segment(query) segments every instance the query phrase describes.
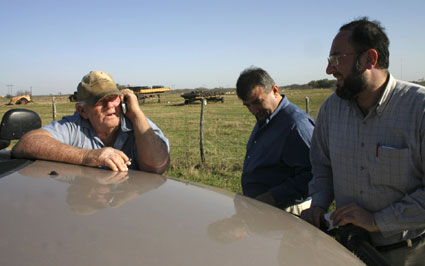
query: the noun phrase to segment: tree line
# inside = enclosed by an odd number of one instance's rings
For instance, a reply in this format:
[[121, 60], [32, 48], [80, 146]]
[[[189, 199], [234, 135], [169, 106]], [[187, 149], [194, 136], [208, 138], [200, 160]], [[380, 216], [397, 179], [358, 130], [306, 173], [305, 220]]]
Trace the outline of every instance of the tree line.
[[[336, 80], [322, 79], [318, 80], [313, 80], [305, 84], [294, 84], [282, 86], [278, 87], [282, 90], [291, 90], [314, 89], [328, 89], [336, 87]], [[206, 90], [215, 92], [219, 93], [234, 92], [236, 88], [231, 88], [217, 87], [212, 89], [208, 89], [203, 87], [199, 87], [194, 89], [173, 89], [171, 93], [184, 93], [194, 91], [201, 91]], [[19, 96], [29, 94], [31, 94], [31, 91], [25, 90], [18, 90], [15, 94], [15, 96]], [[410, 82], [425, 86], [425, 79], [421, 78], [416, 81], [412, 81]], [[118, 88], [121, 89], [131, 86], [129, 84], [125, 85], [119, 84], [117, 83]], [[4, 97], [11, 98], [14, 96], [8, 94]]]

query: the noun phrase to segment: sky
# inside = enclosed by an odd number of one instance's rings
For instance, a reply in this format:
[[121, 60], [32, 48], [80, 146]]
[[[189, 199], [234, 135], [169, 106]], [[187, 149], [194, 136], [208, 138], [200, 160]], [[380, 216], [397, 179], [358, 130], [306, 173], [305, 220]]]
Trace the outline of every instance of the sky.
[[32, 91], [32, 95], [66, 94], [73, 93], [84, 75], [93, 70], [109, 72], [119, 84], [135, 86], [165, 85], [173, 89], [198, 88], [234, 87], [240, 72], [251, 65], [267, 70], [278, 85], [302, 84], [325, 78], [334, 79], [325, 73], [331, 43], [340, 26], [356, 18], [365, 16], [382, 23], [390, 40], [390, 72], [397, 78], [410, 81], [424, 79], [425, 72], [425, 0], [334, 1], [236, 0], [197, 1], [193, 0], [159, 0], [155, 1], [133, 0], [100, 1], [94, 0], [0, 0], [0, 95], [14, 94], [18, 91]]

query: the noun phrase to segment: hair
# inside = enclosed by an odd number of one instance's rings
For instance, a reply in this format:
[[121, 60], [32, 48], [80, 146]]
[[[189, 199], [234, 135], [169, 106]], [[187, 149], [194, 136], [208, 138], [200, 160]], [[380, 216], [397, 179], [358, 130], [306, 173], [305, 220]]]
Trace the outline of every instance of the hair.
[[254, 67], [250, 67], [241, 72], [236, 84], [236, 89], [238, 97], [242, 100], [248, 100], [251, 95], [252, 90], [256, 87], [260, 86], [264, 87], [264, 92], [269, 93], [272, 89], [275, 84], [274, 80], [270, 76], [266, 71], [260, 68]]
[[340, 29], [340, 31], [351, 31], [352, 33], [350, 38], [357, 52], [360, 53], [369, 49], [375, 49], [378, 54], [378, 58], [377, 67], [384, 69], [388, 69], [389, 65], [389, 40], [385, 32], [385, 28], [381, 26], [379, 21], [369, 21], [368, 17], [364, 17], [355, 20], [344, 25]]

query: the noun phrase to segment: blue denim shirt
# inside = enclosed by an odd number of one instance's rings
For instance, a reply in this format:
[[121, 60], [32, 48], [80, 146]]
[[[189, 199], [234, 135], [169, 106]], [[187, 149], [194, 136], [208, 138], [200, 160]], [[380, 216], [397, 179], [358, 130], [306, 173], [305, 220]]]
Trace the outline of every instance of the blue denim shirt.
[[312, 135], [314, 127], [314, 121], [311, 117], [298, 107], [290, 102], [283, 94], [283, 98], [277, 108], [264, 123], [257, 122], [249, 139], [246, 149], [247, 150], [244, 163], [242, 175], [242, 184], [243, 194], [253, 198], [266, 192], [270, 192], [275, 200], [280, 206], [284, 207], [293, 205], [295, 201], [308, 197], [308, 183], [311, 179], [311, 165], [309, 157], [310, 145]]
[[[59, 121], [55, 121], [41, 128], [50, 133], [54, 138], [63, 143], [76, 147], [87, 149], [98, 149], [106, 147], [102, 141], [98, 136], [88, 120], [80, 116], [78, 112], [76, 112], [71, 116], [65, 116]], [[116, 140], [113, 146], [113, 148], [123, 151], [128, 157], [132, 159], [132, 163], [128, 168], [139, 170], [139, 167], [137, 161], [137, 149], [133, 130], [133, 126], [130, 120], [123, 115], [122, 114], [120, 125], [121, 126]], [[152, 128], [155, 133], [167, 146], [169, 152], [169, 142], [160, 129], [151, 121], [147, 119]]]

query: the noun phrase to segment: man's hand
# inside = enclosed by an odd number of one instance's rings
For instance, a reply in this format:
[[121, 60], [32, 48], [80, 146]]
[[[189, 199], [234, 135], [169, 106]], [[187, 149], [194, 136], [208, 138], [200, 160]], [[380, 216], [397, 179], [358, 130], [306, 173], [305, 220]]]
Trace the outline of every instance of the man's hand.
[[324, 213], [325, 215], [325, 210], [320, 207], [316, 206], [314, 206], [301, 212], [301, 217], [302, 219], [319, 228], [321, 228], [321, 226], [325, 224]]
[[119, 91], [124, 95], [120, 96], [122, 102], [123, 101], [125, 100], [127, 107], [127, 112], [124, 114], [131, 120], [133, 120], [136, 116], [142, 112], [140, 108], [140, 107], [137, 96], [136, 96], [132, 90], [128, 89], [124, 89]]
[[100, 177], [98, 176], [96, 176], [96, 180], [99, 184], [106, 185], [117, 184], [121, 183], [129, 179], [128, 173], [124, 172], [125, 171], [121, 171], [119, 172], [107, 172], [110, 173]]
[[339, 226], [343, 226], [348, 224], [352, 224], [362, 228], [370, 232], [378, 232], [380, 231], [375, 221], [373, 214], [372, 214], [354, 203], [349, 204], [336, 209], [334, 213], [330, 217], [333, 221], [335, 225]]
[[276, 202], [273, 197], [273, 196], [270, 192], [266, 192], [262, 194], [261, 194], [256, 197], [256, 200], [258, 200], [271, 205], [276, 206]]
[[84, 165], [97, 167], [104, 166], [109, 167], [113, 171], [128, 171], [128, 167], [131, 163], [128, 157], [123, 152], [110, 147], [104, 147], [106, 148], [91, 150], [85, 150], [84, 154], [83, 163]]

